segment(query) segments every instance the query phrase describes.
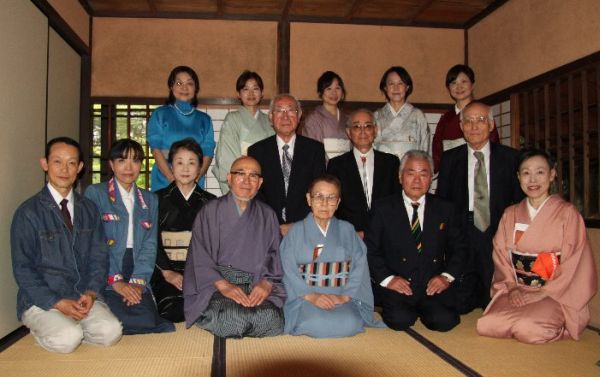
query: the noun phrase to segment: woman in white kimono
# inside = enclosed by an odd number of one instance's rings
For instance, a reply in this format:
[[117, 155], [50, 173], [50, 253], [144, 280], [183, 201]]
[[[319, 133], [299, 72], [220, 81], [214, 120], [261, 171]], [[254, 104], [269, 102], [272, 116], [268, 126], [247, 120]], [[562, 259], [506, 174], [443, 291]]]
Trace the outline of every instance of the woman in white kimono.
[[386, 327], [382, 323], [373, 319], [373, 295], [371, 290], [365, 245], [358, 237], [351, 223], [336, 219], [333, 215], [340, 201], [340, 182], [335, 176], [323, 175], [313, 181], [307, 194], [307, 200], [312, 212], [303, 221], [295, 223], [282, 242], [280, 249], [284, 275], [283, 279], [288, 298], [284, 304], [285, 332], [294, 335], [306, 335], [319, 338], [327, 338], [351, 336], [363, 331], [365, 326]]
[[412, 80], [405, 68], [398, 66], [392, 66], [384, 73], [380, 81], [379, 88], [386, 98], [387, 104], [375, 112], [375, 121], [379, 131], [374, 143], [375, 149], [396, 155], [401, 159], [408, 150], [421, 150], [430, 153], [430, 131], [424, 113], [406, 101], [414, 89]]
[[323, 143], [328, 159], [335, 157], [349, 151], [351, 147], [350, 141], [346, 132], [348, 116], [339, 109], [339, 104], [345, 99], [346, 93], [343, 81], [337, 73], [330, 71], [325, 71], [319, 78], [317, 82], [317, 90], [319, 97], [322, 101], [322, 105], [318, 106], [309, 114], [304, 122], [301, 132], [302, 135], [313, 139]]
[[266, 114], [259, 110], [259, 106], [263, 96], [264, 85], [261, 77], [256, 72], [244, 71], [238, 78], [236, 82], [236, 90], [242, 104], [238, 110], [230, 112], [226, 115], [222, 125], [215, 157], [215, 164], [212, 171], [218, 182], [223, 195], [228, 193], [227, 175], [234, 160], [247, 154], [247, 148], [256, 142], [273, 135], [274, 131]]
[[521, 187], [527, 197], [520, 203], [507, 208], [504, 213], [495, 236], [493, 256], [495, 270], [492, 288], [492, 300], [477, 324], [477, 330], [480, 335], [499, 338], [514, 338], [522, 342], [535, 344], [546, 343], [565, 338], [579, 339], [580, 333], [584, 330], [590, 319], [589, 302], [596, 292], [597, 280], [590, 244], [587, 238], [584, 222], [577, 209], [557, 195], [549, 195], [549, 189], [556, 175], [553, 162], [545, 151], [526, 150], [521, 153], [518, 175]]

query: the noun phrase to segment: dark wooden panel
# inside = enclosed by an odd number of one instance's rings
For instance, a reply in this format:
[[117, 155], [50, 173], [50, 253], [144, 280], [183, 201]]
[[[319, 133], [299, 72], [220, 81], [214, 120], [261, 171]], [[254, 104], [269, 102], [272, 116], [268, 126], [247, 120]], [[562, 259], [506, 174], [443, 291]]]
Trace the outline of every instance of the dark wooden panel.
[[344, 0], [330, 0], [325, 2], [321, 0], [294, 0], [291, 5], [290, 10], [290, 15], [329, 17], [344, 17], [351, 11], [354, 4], [353, 2]]
[[108, 11], [113, 12], [150, 12], [151, 9], [147, 0], [129, 0], [125, 1], [119, 0], [87, 0], [87, 2], [91, 8], [96, 12]]
[[217, 2], [216, 0], [153, 0], [157, 12], [192, 12], [209, 13], [213, 12], [216, 13], [218, 9]]
[[238, 14], [250, 15], [254, 14], [267, 15], [274, 15], [281, 16], [286, 5], [286, 1], [278, 0], [255, 0], [251, 1], [243, 0], [223, 0], [223, 12], [225, 15], [230, 14]]

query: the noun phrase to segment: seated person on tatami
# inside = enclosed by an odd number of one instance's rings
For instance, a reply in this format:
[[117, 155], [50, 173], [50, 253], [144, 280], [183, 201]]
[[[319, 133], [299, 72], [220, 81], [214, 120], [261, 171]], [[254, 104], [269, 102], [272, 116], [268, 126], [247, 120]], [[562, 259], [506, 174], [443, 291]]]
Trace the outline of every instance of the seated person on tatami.
[[82, 341], [98, 345], [109, 346], [118, 342], [122, 332], [121, 325], [101, 298], [105, 286], [108, 262], [108, 248], [105, 242], [100, 215], [94, 203], [75, 192], [73, 187], [83, 166], [81, 148], [75, 140], [63, 136], [49, 141], [46, 147], [45, 157], [41, 159], [41, 165], [48, 178], [48, 183], [41, 191], [23, 203], [15, 212], [11, 228], [11, 247], [13, 270], [18, 287], [17, 304], [17, 315], [39, 344], [48, 351], [66, 353], [74, 351]]

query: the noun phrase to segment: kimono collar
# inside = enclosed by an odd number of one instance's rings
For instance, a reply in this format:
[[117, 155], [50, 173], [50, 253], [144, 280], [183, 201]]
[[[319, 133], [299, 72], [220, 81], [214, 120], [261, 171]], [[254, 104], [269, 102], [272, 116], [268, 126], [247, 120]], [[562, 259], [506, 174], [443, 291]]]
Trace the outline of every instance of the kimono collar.
[[395, 111], [390, 102], [388, 102], [387, 105], [388, 109], [392, 115], [394, 117], [403, 116], [407, 116], [412, 111], [413, 107], [410, 103], [406, 102], [403, 105], [397, 112]]
[[[116, 180], [113, 176], [108, 182], [108, 193], [109, 199], [114, 205], [117, 201], [117, 188], [116, 190], [117, 184]], [[138, 200], [140, 205], [143, 209], [147, 209], [148, 207], [143, 197], [141, 190], [134, 184], [133, 190], [134, 188], [137, 192]]]
[[527, 197], [525, 199], [527, 206], [528, 213], [531, 220], [533, 220], [542, 209], [547, 202], [551, 197], [551, 195], [549, 195], [542, 203], [537, 209], [532, 206], [529, 201]]

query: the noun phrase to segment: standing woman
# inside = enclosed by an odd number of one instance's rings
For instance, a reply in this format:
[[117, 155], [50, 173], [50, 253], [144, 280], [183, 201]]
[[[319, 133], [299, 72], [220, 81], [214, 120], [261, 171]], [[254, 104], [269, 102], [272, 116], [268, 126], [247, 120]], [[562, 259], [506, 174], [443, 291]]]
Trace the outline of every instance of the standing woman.
[[199, 80], [197, 75], [192, 68], [185, 66], [178, 66], [173, 69], [168, 78], [169, 95], [165, 105], [155, 109], [148, 123], [147, 134], [147, 141], [152, 151], [155, 161], [152, 171], [151, 180], [151, 190], [155, 191], [168, 186], [174, 179], [173, 174], [170, 169], [167, 160], [167, 156], [172, 143], [191, 136], [201, 147], [204, 155], [198, 178], [198, 185], [203, 188], [205, 184], [205, 175], [212, 160], [215, 146], [213, 127], [211, 117], [196, 108], [198, 104]]
[[150, 288], [148, 284], [152, 275], [156, 258], [158, 202], [155, 195], [136, 186], [136, 182], [145, 156], [141, 145], [130, 139], [121, 139], [114, 143], [109, 153], [109, 163], [114, 175], [109, 181], [89, 186], [84, 195], [94, 202], [101, 213], [106, 241], [109, 247], [109, 271], [104, 296], [109, 307], [123, 325], [123, 334], [166, 332], [174, 331], [174, 325], [159, 316]]
[[[475, 80], [475, 75], [472, 69], [466, 65], [459, 64], [451, 67], [446, 76], [446, 86], [451, 97], [455, 102], [454, 108], [443, 114], [436, 127], [432, 142], [432, 155], [434, 162], [434, 169], [436, 173], [439, 170], [443, 151], [448, 150], [466, 143], [460, 125], [460, 113], [464, 107], [474, 100], [473, 92]], [[499, 136], [496, 126], [490, 135], [490, 141], [495, 142], [499, 142]]]
[[222, 125], [216, 152], [215, 164], [212, 171], [219, 183], [223, 196], [229, 192], [229, 187], [227, 183], [227, 176], [230, 172], [230, 168], [234, 160], [247, 154], [248, 147], [256, 142], [271, 136], [275, 133], [269, 121], [268, 116], [259, 109], [260, 101], [262, 100], [264, 87], [262, 79], [258, 73], [245, 70], [238, 78], [236, 82], [236, 90], [242, 105], [237, 111], [229, 112], [226, 116]]
[[377, 150], [393, 154], [401, 158], [407, 151], [415, 149], [430, 152], [430, 131], [424, 113], [406, 101], [413, 90], [413, 82], [408, 72], [401, 66], [392, 66], [384, 73], [380, 81], [379, 88], [385, 96], [388, 102], [380, 109], [375, 112], [375, 122], [378, 127], [379, 131], [374, 144]]
[[480, 335], [499, 338], [514, 338], [522, 342], [536, 344], [545, 343], [567, 338], [578, 340], [590, 319], [589, 303], [597, 289], [597, 277], [591, 248], [583, 219], [575, 206], [565, 201], [558, 195], [550, 195], [550, 187], [556, 176], [555, 164], [546, 152], [533, 149], [521, 151], [518, 177], [522, 190], [527, 196], [523, 201], [505, 209], [494, 239], [493, 259], [495, 267], [492, 289], [492, 300], [477, 323], [477, 331]]
[[175, 179], [169, 186], [156, 192], [159, 200], [158, 228], [159, 233], [156, 266], [151, 283], [156, 300], [160, 316], [173, 322], [181, 322], [185, 320], [183, 309], [183, 275], [191, 234], [192, 226], [197, 213], [204, 204], [216, 196], [199, 188], [196, 183], [196, 178], [199, 173], [203, 156], [201, 148], [195, 140], [189, 138], [173, 143], [169, 152], [168, 160]]
[[337, 73], [330, 71], [325, 71], [319, 78], [317, 82], [317, 90], [319, 97], [322, 101], [322, 105], [315, 108], [307, 117], [301, 131], [302, 135], [324, 143], [328, 160], [350, 150], [350, 142], [346, 133], [346, 124], [349, 117], [341, 111], [338, 106], [345, 98], [346, 92], [343, 81]]

